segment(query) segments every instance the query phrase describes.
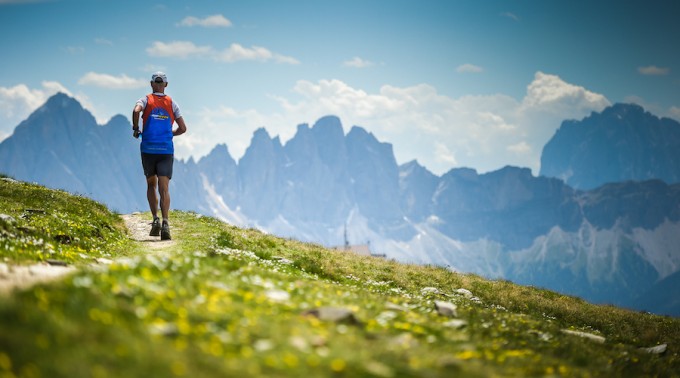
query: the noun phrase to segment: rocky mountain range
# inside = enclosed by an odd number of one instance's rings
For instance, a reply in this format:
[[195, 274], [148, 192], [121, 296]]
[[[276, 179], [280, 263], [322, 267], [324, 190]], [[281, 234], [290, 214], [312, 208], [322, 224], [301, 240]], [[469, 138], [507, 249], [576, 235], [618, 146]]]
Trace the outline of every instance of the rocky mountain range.
[[592, 189], [607, 183], [631, 180], [640, 181], [658, 178], [668, 183], [680, 183], [680, 122], [667, 118], [658, 118], [637, 105], [629, 104], [616, 104], [599, 113], [594, 113], [582, 120], [570, 120], [563, 122], [553, 138], [544, 147], [541, 158], [541, 175], [561, 178], [572, 187], [580, 189]]
[[[215, 216], [237, 225], [257, 227], [270, 233], [331, 246], [342, 245], [346, 233], [351, 244], [370, 243], [372, 251], [405, 262], [440, 265], [455, 270], [545, 287], [593, 301], [680, 316], [680, 293], [677, 284], [680, 260], [680, 185], [672, 178], [680, 175], [672, 148], [646, 144], [673, 145], [671, 136], [680, 129], [676, 121], [656, 118], [635, 105], [617, 104], [581, 121], [565, 121], [544, 150], [541, 176], [535, 177], [528, 168], [508, 167], [482, 174], [467, 168], [456, 168], [439, 177], [414, 161], [398, 166], [390, 143], [381, 142], [361, 127], [353, 126], [346, 135], [340, 120], [333, 116], [321, 118], [312, 126], [300, 124], [294, 137], [285, 144], [262, 128], [256, 131], [244, 156], [237, 161], [232, 158], [226, 145], [218, 145], [201, 160], [176, 161], [171, 187], [172, 207]], [[146, 211], [145, 184], [139, 159], [139, 141], [130, 137], [130, 121], [118, 115], [102, 126], [75, 100], [60, 93], [51, 98], [16, 128], [13, 135], [0, 143], [0, 171], [19, 179], [86, 195], [100, 201], [119, 212]], [[616, 152], [634, 148], [637, 154], [599, 153], [603, 137]], [[597, 184], [589, 170], [595, 167], [607, 167], [598, 178], [611, 181]], [[617, 165], [597, 160], [616, 155]], [[630, 143], [636, 137], [643, 146]], [[645, 172], [642, 178], [629, 172]]]

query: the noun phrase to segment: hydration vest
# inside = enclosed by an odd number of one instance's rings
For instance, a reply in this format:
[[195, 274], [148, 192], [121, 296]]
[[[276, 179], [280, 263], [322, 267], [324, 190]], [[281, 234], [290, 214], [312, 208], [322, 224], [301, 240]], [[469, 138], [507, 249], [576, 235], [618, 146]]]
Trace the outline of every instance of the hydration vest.
[[147, 104], [142, 115], [143, 124], [142, 141], [140, 147], [142, 153], [157, 154], [174, 154], [172, 127], [175, 121], [171, 96], [161, 96], [150, 94], [146, 96], [147, 98]]

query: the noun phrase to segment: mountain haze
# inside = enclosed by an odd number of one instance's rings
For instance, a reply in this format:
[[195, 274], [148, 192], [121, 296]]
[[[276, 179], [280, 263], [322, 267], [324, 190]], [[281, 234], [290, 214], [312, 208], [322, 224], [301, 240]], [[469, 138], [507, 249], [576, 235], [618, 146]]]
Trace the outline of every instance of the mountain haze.
[[[338, 117], [327, 115], [313, 125], [299, 124], [295, 136], [285, 143], [262, 128], [255, 131], [249, 148], [237, 163], [224, 144], [218, 145], [201, 160], [176, 160], [171, 187], [172, 208], [213, 215], [236, 225], [253, 226], [277, 235], [334, 246], [343, 245], [345, 233], [351, 244], [370, 244], [372, 251], [400, 261], [447, 266], [454, 270], [550, 288], [598, 302], [680, 315], [679, 292], [667, 282], [676, 282], [680, 264], [680, 253], [675, 246], [680, 245], [680, 184], [666, 183], [652, 171], [648, 181], [613, 181], [587, 190], [575, 188], [559, 174], [534, 177], [529, 169], [509, 166], [483, 175], [470, 168], [455, 168], [439, 177], [414, 161], [398, 166], [391, 144], [379, 141], [362, 127], [355, 126], [346, 134]], [[14, 134], [0, 144], [0, 171], [20, 179], [84, 194], [100, 200], [119, 212], [146, 211], [145, 184], [139, 159], [139, 141], [131, 137], [129, 120], [119, 115], [101, 127], [74, 99], [59, 93], [18, 126]], [[632, 132], [654, 117], [631, 105], [616, 105], [581, 122], [566, 121], [546, 149], [545, 166], [570, 167], [577, 178], [580, 165], [568, 163], [575, 153], [558, 143], [573, 124], [585, 129], [598, 128], [589, 119], [620, 119]], [[583, 156], [602, 146], [577, 142], [578, 137], [595, 131], [569, 134]], [[656, 156], [652, 161], [675, 159], [670, 152]], [[665, 168], [675, 163], [664, 160]]]

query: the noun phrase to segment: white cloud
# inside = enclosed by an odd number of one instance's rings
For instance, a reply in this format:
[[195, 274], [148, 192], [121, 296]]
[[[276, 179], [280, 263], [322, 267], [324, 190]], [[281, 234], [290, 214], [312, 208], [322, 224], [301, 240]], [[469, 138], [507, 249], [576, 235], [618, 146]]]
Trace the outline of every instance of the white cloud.
[[169, 43], [159, 42], [161, 41], [154, 41], [152, 46], [146, 49], [147, 53], [151, 56], [160, 57], [170, 57], [182, 59], [201, 57], [214, 54], [212, 47], [208, 46], [196, 46], [194, 43], [186, 41], [173, 41]]
[[502, 14], [501, 12], [501, 16], [509, 18], [515, 21], [519, 21], [519, 17], [518, 16], [511, 12], [503, 12]]
[[343, 62], [343, 65], [347, 67], [360, 68], [365, 68], [373, 66], [374, 64], [373, 62], [366, 60], [363, 59], [359, 57], [355, 57], [350, 60]]
[[264, 47], [254, 46], [247, 48], [239, 44], [234, 43], [229, 47], [216, 55], [216, 59], [219, 61], [230, 63], [238, 61], [247, 60], [267, 61], [272, 60], [279, 63], [298, 64], [299, 62], [292, 57], [288, 57], [273, 53]]
[[85, 52], [85, 48], [81, 46], [68, 46], [63, 49], [70, 54], [75, 55], [83, 54]]
[[541, 72], [537, 72], [532, 83], [528, 86], [526, 95], [523, 102], [526, 107], [538, 107], [550, 105], [550, 109], [554, 111], [556, 107], [576, 108], [591, 107], [594, 103], [599, 107], [603, 107], [609, 105], [609, 101], [602, 95], [589, 91], [583, 87], [570, 84], [565, 82], [556, 75], [545, 74]]
[[88, 85], [110, 89], [133, 89], [146, 87], [149, 84], [147, 80], [131, 78], [124, 74], [117, 76], [92, 72], [88, 72], [78, 80], [78, 84], [83, 85]]
[[458, 165], [454, 155], [444, 143], [439, 142], [435, 142], [435, 160], [442, 163], [446, 164], [452, 167]]
[[221, 52], [218, 56], [218, 60], [230, 63], [242, 60], [256, 60], [265, 61], [273, 58], [274, 54], [263, 47], [254, 46], [250, 48], [243, 47], [237, 43], [232, 43], [229, 47]]
[[464, 64], [457, 67], [456, 70], [459, 73], [479, 73], [483, 72], [483, 68], [482, 67], [471, 64]]
[[113, 46], [113, 42], [110, 40], [102, 38], [95, 38], [95, 43], [102, 45], [104, 45]]
[[236, 43], [231, 44], [229, 47], [221, 51], [217, 51], [211, 46], [197, 46], [193, 42], [185, 41], [175, 41], [168, 43], [156, 41], [146, 51], [151, 56], [166, 57], [170, 57], [182, 59], [208, 57], [223, 62], [230, 63], [247, 60], [254, 60], [263, 62], [268, 61], [273, 61], [277, 63], [296, 64], [300, 62], [294, 58], [275, 53], [263, 47], [255, 46], [248, 48]]
[[393, 144], [397, 162], [402, 163], [415, 159], [435, 173], [442, 174], [454, 167], [467, 166], [483, 172], [498, 169], [508, 164], [531, 168], [538, 173], [542, 148], [565, 119], [579, 119], [610, 105], [605, 97], [564, 81], [557, 76], [537, 72], [532, 82], [528, 85], [525, 97], [519, 100], [502, 94], [453, 98], [440, 94], [434, 86], [423, 84], [407, 87], [383, 86], [376, 94], [352, 87], [340, 80], [297, 81], [291, 97], [273, 96], [280, 109], [267, 115], [251, 109], [243, 111], [231, 108], [203, 109], [198, 120], [193, 122], [199, 129], [177, 153], [201, 157], [208, 153], [216, 143], [227, 143], [232, 156], [237, 159], [243, 155], [256, 128], [265, 126], [272, 136], [279, 135], [284, 143], [293, 136], [299, 123], [313, 123], [321, 117], [330, 114], [339, 116], [347, 132], [354, 125], [362, 126], [375, 135], [379, 140]]
[[210, 27], [232, 27], [232, 22], [220, 14], [215, 14], [217, 15], [212, 15], [205, 18], [201, 19], [191, 16], [185, 18], [176, 26], [184, 26], [188, 27], [197, 26], [212, 28]]
[[670, 70], [669, 68], [663, 67], [658, 67], [654, 65], [650, 65], [652, 66], [638, 67], [638, 72], [643, 75], [657, 76], [661, 76], [669, 74]]
[[19, 84], [12, 87], [0, 87], [0, 134], [6, 137], [10, 135], [13, 130], [19, 123], [27, 118], [29, 114], [40, 106], [51, 96], [59, 92], [73, 95], [64, 86], [57, 82], [51, 81], [43, 81], [40, 89], [32, 89], [24, 84]]
[[530, 145], [525, 141], [524, 141], [519, 142], [519, 143], [507, 146], [506, 149], [511, 152], [518, 154], [527, 154], [531, 153], [532, 149]]

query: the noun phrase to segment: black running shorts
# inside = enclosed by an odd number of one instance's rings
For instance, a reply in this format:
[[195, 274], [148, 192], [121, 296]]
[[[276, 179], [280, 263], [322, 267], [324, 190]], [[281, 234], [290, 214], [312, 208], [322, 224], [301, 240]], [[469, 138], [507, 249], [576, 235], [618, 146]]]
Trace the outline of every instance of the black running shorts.
[[141, 153], [142, 164], [144, 173], [147, 178], [153, 176], [165, 176], [171, 179], [173, 170], [174, 154], [153, 154]]

